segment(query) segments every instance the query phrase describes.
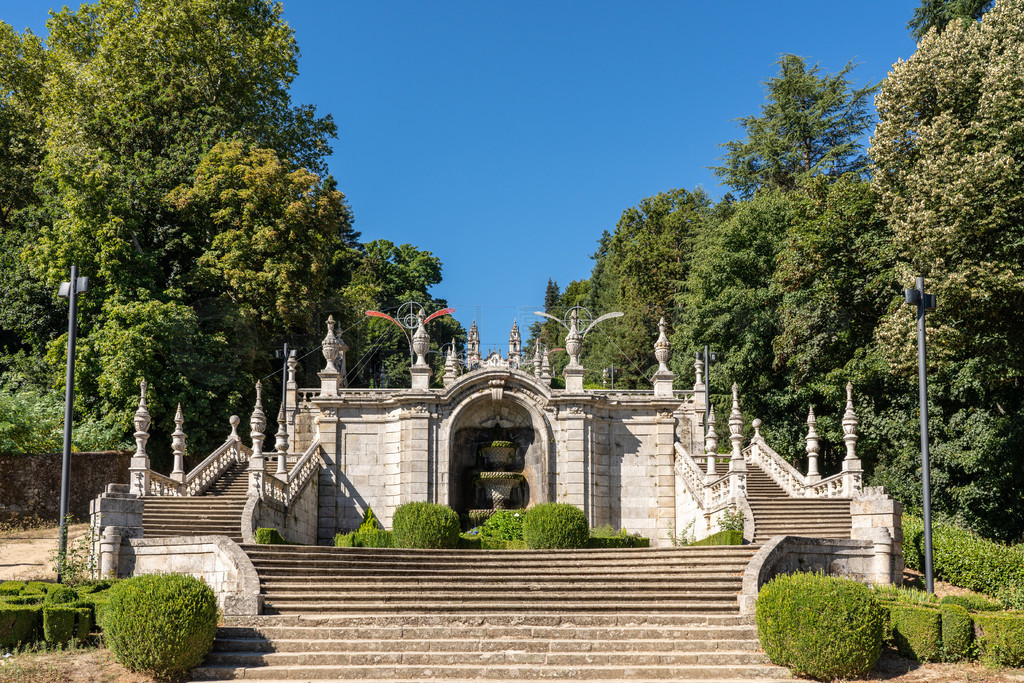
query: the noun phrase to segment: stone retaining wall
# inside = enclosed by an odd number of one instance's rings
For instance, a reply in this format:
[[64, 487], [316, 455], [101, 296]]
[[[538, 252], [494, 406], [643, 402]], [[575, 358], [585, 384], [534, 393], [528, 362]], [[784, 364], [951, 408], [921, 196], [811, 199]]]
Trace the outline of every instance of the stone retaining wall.
[[[0, 455], [0, 511], [34, 515], [55, 520], [59, 517], [62, 454], [47, 454]], [[131, 456], [128, 451], [72, 452], [69, 471], [70, 483], [69, 512], [79, 520], [85, 520], [89, 513], [89, 503], [103, 491], [109, 483], [128, 483], [128, 472]]]

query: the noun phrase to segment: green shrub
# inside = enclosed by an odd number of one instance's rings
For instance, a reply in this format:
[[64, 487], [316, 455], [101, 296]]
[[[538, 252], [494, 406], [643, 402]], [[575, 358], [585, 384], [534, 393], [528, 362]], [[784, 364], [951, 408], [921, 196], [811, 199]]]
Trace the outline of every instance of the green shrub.
[[[935, 577], [961, 587], [992, 596], [997, 596], [1005, 602], [1012, 603], [1016, 594], [1024, 598], [1024, 548], [1004, 545], [984, 539], [969, 531], [946, 523], [933, 522], [933, 568]], [[904, 557], [907, 567], [923, 570], [923, 523], [921, 519], [907, 515], [903, 515]], [[1024, 609], [1024, 599], [1020, 606]]]
[[35, 594], [44, 595], [52, 588], [60, 584], [54, 584], [38, 581], [28, 581], [21, 594]]
[[276, 528], [257, 528], [254, 533], [254, 537], [257, 544], [289, 544], [281, 535]]
[[394, 548], [393, 535], [391, 531], [380, 529], [369, 529], [352, 532], [345, 534], [336, 534], [334, 541], [335, 547], [359, 547], [382, 548]]
[[626, 548], [646, 548], [650, 546], [650, 539], [642, 536], [630, 534], [610, 537], [590, 537], [587, 542], [586, 548], [603, 548], [607, 549]]
[[458, 516], [450, 507], [428, 502], [413, 502], [400, 505], [394, 513], [392, 533], [394, 546], [398, 548], [455, 548], [458, 544], [460, 525]]
[[928, 605], [937, 606], [938, 602], [938, 598], [934, 595], [918, 589], [908, 587], [896, 586], [895, 585], [876, 585], [871, 588], [878, 599], [887, 599], [897, 601], [905, 604], [918, 605]]
[[77, 614], [76, 622], [75, 637], [80, 643], [86, 641], [89, 637], [95, 622], [94, 612], [91, 605], [90, 606], [78, 607], [74, 608]]
[[523, 540], [523, 512], [519, 510], [498, 510], [485, 521], [481, 528], [481, 533], [491, 537], [507, 541]]
[[980, 613], [973, 616], [978, 628], [977, 638], [982, 661], [986, 666], [998, 666], [1019, 667], [1024, 666], [1024, 613], [1010, 612], [1006, 613]]
[[979, 595], [950, 595], [942, 598], [939, 602], [942, 605], [952, 604], [960, 606], [969, 611], [979, 612], [984, 611], [1001, 611], [1003, 608], [1002, 604], [996, 601], [987, 599]]
[[938, 661], [941, 657], [941, 615], [938, 609], [895, 602], [888, 605], [892, 626], [894, 644], [902, 657], [920, 662], [929, 661]]
[[974, 659], [973, 621], [967, 609], [957, 604], [948, 602], [940, 603], [941, 623], [941, 634], [943, 661], [958, 661]]
[[741, 536], [745, 526], [745, 518], [743, 512], [737, 508], [734, 507], [724, 511], [719, 521], [719, 526], [722, 531], [736, 531], [740, 532]]
[[777, 577], [761, 588], [756, 605], [756, 619], [761, 646], [773, 663], [789, 667], [794, 674], [826, 680], [859, 676], [872, 669], [880, 656], [884, 622], [884, 611], [867, 587], [851, 580], [819, 574], [802, 573]]
[[43, 616], [43, 634], [45, 642], [49, 645], [59, 646], [68, 643], [71, 639], [75, 632], [75, 625], [78, 609], [60, 604], [44, 606], [42, 610]]
[[14, 605], [0, 602], [0, 647], [7, 648], [12, 648], [37, 641], [42, 627], [42, 609], [38, 606]]
[[1017, 584], [1007, 586], [995, 592], [995, 597], [999, 599], [1006, 609], [1020, 611], [1024, 610], [1024, 584]]
[[97, 593], [109, 590], [113, 585], [117, 583], [118, 579], [101, 579], [101, 580], [85, 583], [77, 587], [77, 589], [80, 595], [84, 595]]
[[190, 576], [169, 574], [165, 575], [139, 575], [119, 583], [111, 589], [108, 610], [102, 623], [106, 642], [118, 661], [131, 670], [146, 672], [158, 677], [173, 678], [181, 676], [202, 662], [212, 645], [218, 618], [216, 599], [212, 589], [200, 580]]
[[0, 585], [0, 597], [5, 596], [16, 596], [20, 594], [26, 585], [24, 581], [3, 581]]
[[723, 530], [711, 535], [704, 539], [689, 544], [693, 546], [720, 545], [742, 545], [744, 539], [742, 530]]
[[562, 549], [586, 547], [589, 537], [589, 526], [584, 512], [574, 505], [562, 503], [543, 503], [528, 509], [523, 517], [523, 537], [529, 549]]
[[45, 599], [45, 596], [41, 594], [23, 594], [23, 595], [8, 597], [4, 599], [4, 603], [12, 605], [38, 605], [43, 603]]
[[373, 512], [371, 507], [368, 506], [362, 520], [358, 530], [361, 532], [378, 530], [383, 528]]
[[105, 620], [109, 611], [109, 595], [106, 593], [100, 593], [102, 594], [90, 595], [88, 601], [92, 609], [94, 623], [99, 626], [101, 630], [105, 630]]
[[480, 534], [474, 534], [464, 533], [459, 536], [458, 549], [481, 550], [519, 550], [526, 549], [526, 545], [524, 541], [520, 540], [505, 540]]
[[65, 586], [58, 586], [47, 594], [45, 601], [46, 604], [62, 604], [73, 603], [79, 599], [78, 593], [72, 588]]

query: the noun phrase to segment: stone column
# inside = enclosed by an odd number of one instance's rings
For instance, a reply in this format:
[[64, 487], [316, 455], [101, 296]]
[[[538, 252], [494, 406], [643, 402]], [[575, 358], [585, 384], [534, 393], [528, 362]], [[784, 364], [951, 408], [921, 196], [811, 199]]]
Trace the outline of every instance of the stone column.
[[266, 426], [266, 416], [263, 410], [261, 396], [261, 381], [256, 382], [256, 400], [254, 410], [251, 416], [250, 424], [252, 443], [252, 454], [249, 460], [249, 495], [255, 493], [258, 497], [262, 488], [262, 479], [265, 474], [265, 465], [263, 451], [265, 435], [263, 431]]
[[322, 447], [322, 453], [326, 466], [319, 475], [318, 522], [318, 544], [331, 544], [334, 536], [338, 529], [338, 498], [339, 494], [337, 473], [340, 462], [343, 456], [340, 423], [337, 409], [332, 406], [320, 406], [315, 422], [318, 438]]
[[[699, 415], [703, 416], [704, 410], [708, 403], [707, 386], [704, 375], [705, 362], [698, 356], [695, 360], [694, 364], [695, 376], [695, 382], [693, 388], [693, 410]], [[708, 425], [703, 425], [706, 431]]]
[[562, 422], [563, 436], [562, 445], [557, 454], [557, 469], [556, 498], [557, 502], [569, 503], [581, 508], [590, 515], [586, 505], [585, 479], [585, 469], [588, 445], [585, 438], [586, 418], [583, 407], [572, 403], [565, 410]]
[[130, 486], [123, 484], [108, 484], [106, 491], [90, 502], [90, 526], [93, 537], [93, 557], [98, 578], [116, 578], [120, 559], [120, 550], [122, 542], [130, 539], [143, 537], [143, 522], [144, 502], [142, 498], [130, 492]]
[[844, 434], [843, 439], [846, 446], [846, 455], [843, 462], [843, 487], [845, 496], [854, 496], [860, 493], [862, 488], [862, 477], [863, 473], [861, 461], [856, 455], [855, 446], [858, 439], [856, 432], [859, 420], [854, 410], [852, 398], [852, 382], [846, 384], [847, 398], [846, 409], [842, 421], [842, 426]]
[[659, 411], [656, 421], [656, 455], [657, 459], [656, 472], [656, 506], [655, 511], [656, 545], [662, 545], [675, 531], [675, 452], [674, 447], [676, 420], [670, 410]]
[[298, 386], [296, 377], [297, 373], [297, 365], [298, 361], [294, 350], [292, 350], [287, 361], [287, 379], [285, 399], [286, 400], [285, 411], [285, 419], [288, 438], [290, 443], [295, 443], [295, 423], [298, 410]]
[[275, 453], [277, 457], [277, 464], [276, 475], [287, 477], [287, 462], [286, 460], [289, 448], [287, 430], [285, 426], [285, 410], [283, 405], [280, 409], [277, 417], [278, 427], [275, 437]]
[[180, 402], [177, 406], [176, 414], [174, 420], [176, 428], [172, 435], [172, 450], [174, 458], [173, 470], [169, 476], [180, 484], [184, 481], [185, 475], [183, 468], [183, 459], [185, 452], [187, 435], [183, 432], [182, 428], [184, 420]]
[[713, 404], [710, 409], [706, 435], [705, 438], [705, 452], [707, 457], [705, 482], [709, 482], [717, 477], [716, 462], [716, 456], [718, 445], [718, 435], [715, 429], [716, 425], [716, 421]]
[[659, 331], [659, 337], [655, 345], [655, 356], [659, 363], [659, 368], [653, 377], [654, 397], [673, 397], [673, 383], [674, 375], [669, 369], [667, 364], [670, 358], [671, 345], [666, 333], [667, 325], [663, 316], [658, 323]]
[[816, 417], [811, 405], [807, 419], [808, 431], [806, 438], [806, 450], [808, 459], [807, 480], [810, 483], [815, 483], [821, 480], [818, 465], [818, 460], [820, 448], [819, 441], [819, 436], [816, 430]]
[[149, 436], [148, 432], [151, 422], [151, 417], [148, 411], [146, 395], [148, 384], [143, 379], [140, 385], [140, 398], [137, 410], [133, 419], [135, 430], [134, 436], [137, 446], [136, 453], [131, 457], [129, 472], [131, 492], [140, 496], [146, 495], [149, 489], [150, 475], [150, 461], [146, 451], [146, 446]]
[[904, 568], [904, 560], [902, 552], [902, 505], [887, 495], [883, 487], [868, 487], [851, 501], [851, 538], [873, 541], [875, 554], [874, 583], [897, 583], [901, 581]]
[[411, 407], [402, 414], [400, 459], [399, 463], [400, 491], [400, 503], [423, 501], [429, 501], [428, 478], [429, 452], [430, 448], [429, 437], [429, 411], [426, 405], [418, 404]]
[[732, 444], [732, 453], [730, 461], [730, 493], [733, 498], [746, 498], [746, 479], [747, 465], [742, 454], [743, 428], [744, 420], [739, 405], [737, 384], [733, 383], [732, 387], [733, 399], [732, 409], [729, 420], [730, 440]]

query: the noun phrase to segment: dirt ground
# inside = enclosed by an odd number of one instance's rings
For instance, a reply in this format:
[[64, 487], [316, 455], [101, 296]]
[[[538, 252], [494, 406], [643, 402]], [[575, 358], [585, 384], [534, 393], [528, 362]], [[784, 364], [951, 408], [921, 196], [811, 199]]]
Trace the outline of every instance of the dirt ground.
[[115, 661], [110, 651], [102, 648], [90, 648], [65, 651], [34, 654], [24, 654], [0, 658], [0, 680], [4, 683], [154, 683], [157, 679], [128, 671]]
[[[0, 533], [0, 580], [27, 580], [56, 581], [56, 576], [53, 566], [58, 543], [58, 526], [34, 529], [10, 531]], [[69, 549], [88, 532], [88, 524], [77, 524], [69, 527]]]

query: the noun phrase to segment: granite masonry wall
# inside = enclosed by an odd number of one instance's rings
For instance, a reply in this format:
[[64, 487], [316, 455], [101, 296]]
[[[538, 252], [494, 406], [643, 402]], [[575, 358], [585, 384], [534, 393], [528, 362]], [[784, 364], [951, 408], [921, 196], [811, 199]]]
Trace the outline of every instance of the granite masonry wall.
[[[0, 455], [0, 513], [34, 514], [44, 518], [57, 519], [59, 514], [62, 456], [57, 454]], [[130, 452], [109, 451], [105, 452], [77, 452], [71, 454], [69, 477], [69, 512], [79, 520], [85, 520], [89, 513], [90, 502], [111, 483], [128, 483], [128, 472], [131, 456]]]

